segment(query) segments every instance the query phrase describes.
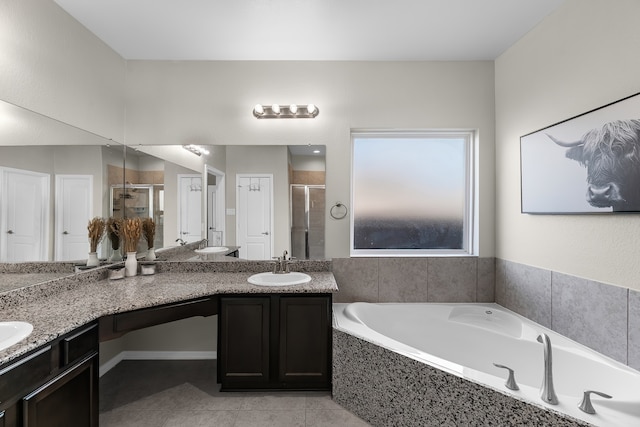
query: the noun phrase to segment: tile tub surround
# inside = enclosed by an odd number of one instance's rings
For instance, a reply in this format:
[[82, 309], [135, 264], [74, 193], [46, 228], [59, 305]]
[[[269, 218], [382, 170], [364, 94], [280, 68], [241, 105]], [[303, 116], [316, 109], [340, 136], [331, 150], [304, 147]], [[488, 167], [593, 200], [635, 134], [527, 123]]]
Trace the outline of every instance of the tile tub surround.
[[340, 290], [334, 297], [334, 302], [487, 302], [494, 302], [495, 272], [495, 258], [459, 257], [400, 257], [398, 258], [333, 258], [332, 269]]
[[498, 426], [526, 425], [549, 426], [584, 426], [588, 424], [516, 399], [497, 391], [447, 373], [340, 331], [333, 330], [333, 398], [338, 404], [375, 426], [431, 426], [454, 425], [477, 426], [493, 425]]
[[[20, 320], [30, 322], [34, 327], [32, 334], [23, 341], [0, 352], [0, 364], [5, 363], [58, 337], [63, 334], [103, 316], [111, 314], [220, 294], [311, 293], [333, 293], [338, 290], [332, 272], [308, 272], [312, 279], [310, 283], [282, 288], [253, 286], [246, 281], [255, 272], [222, 272], [210, 273], [194, 272], [162, 273], [149, 276], [136, 276], [114, 281], [105, 279], [89, 281], [87, 277], [80, 274], [73, 276], [78, 282], [66, 287], [55, 286], [52, 291], [43, 284], [35, 294], [31, 292], [31, 287], [23, 288], [25, 295], [18, 294], [6, 299], [1, 312], [0, 320]], [[102, 270], [105, 275], [107, 269], [97, 269], [96, 274]]]
[[500, 259], [496, 259], [496, 302], [509, 309], [549, 328], [575, 341], [627, 365], [635, 369], [640, 369], [640, 301], [640, 293], [637, 291]]

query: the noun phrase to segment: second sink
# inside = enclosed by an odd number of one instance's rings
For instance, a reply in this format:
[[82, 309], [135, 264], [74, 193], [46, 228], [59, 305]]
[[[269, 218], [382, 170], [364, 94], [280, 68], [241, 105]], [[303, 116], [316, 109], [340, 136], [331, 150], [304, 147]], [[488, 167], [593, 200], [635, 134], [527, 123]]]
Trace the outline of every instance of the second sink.
[[29, 323], [20, 321], [4, 321], [0, 323], [0, 351], [17, 343], [30, 335], [33, 330], [33, 326]]
[[216, 254], [226, 252], [230, 250], [226, 247], [204, 247], [206, 248], [199, 249], [195, 249], [195, 253], [200, 254]]
[[249, 277], [248, 282], [255, 285], [262, 286], [290, 286], [304, 284], [311, 281], [311, 277], [305, 273], [293, 272], [281, 274], [277, 274], [270, 272], [261, 273], [255, 274]]

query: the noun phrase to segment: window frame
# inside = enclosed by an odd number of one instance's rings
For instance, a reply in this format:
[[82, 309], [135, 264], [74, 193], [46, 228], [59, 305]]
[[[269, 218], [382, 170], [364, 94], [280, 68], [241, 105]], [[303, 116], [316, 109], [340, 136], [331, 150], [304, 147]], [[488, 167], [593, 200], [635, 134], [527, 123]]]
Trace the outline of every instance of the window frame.
[[[351, 180], [350, 197], [352, 209], [350, 209], [350, 257], [417, 257], [434, 256], [438, 257], [457, 256], [478, 256], [478, 177], [477, 157], [478, 133], [475, 129], [417, 130], [363, 130], [351, 129]], [[374, 139], [386, 138], [390, 139], [407, 138], [422, 138], [429, 139], [460, 137], [464, 139], [465, 145], [465, 200], [463, 220], [463, 244], [461, 249], [355, 249], [355, 229], [354, 225], [355, 213], [355, 196], [354, 192], [355, 182], [355, 139]]]

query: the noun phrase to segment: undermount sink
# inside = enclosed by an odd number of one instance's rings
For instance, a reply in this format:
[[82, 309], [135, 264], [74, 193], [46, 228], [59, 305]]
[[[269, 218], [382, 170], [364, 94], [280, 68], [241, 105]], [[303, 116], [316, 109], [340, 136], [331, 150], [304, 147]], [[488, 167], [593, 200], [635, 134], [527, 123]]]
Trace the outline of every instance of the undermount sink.
[[19, 321], [5, 321], [0, 323], [0, 350], [3, 350], [17, 343], [31, 334], [33, 327], [30, 323]]
[[229, 250], [227, 247], [206, 247], [204, 248], [195, 250], [195, 253], [200, 254], [215, 254], [219, 253], [226, 252]]
[[290, 286], [304, 284], [311, 281], [311, 277], [305, 273], [295, 272], [284, 273], [280, 274], [269, 272], [263, 272], [265, 273], [254, 274], [247, 279], [249, 283], [260, 286]]

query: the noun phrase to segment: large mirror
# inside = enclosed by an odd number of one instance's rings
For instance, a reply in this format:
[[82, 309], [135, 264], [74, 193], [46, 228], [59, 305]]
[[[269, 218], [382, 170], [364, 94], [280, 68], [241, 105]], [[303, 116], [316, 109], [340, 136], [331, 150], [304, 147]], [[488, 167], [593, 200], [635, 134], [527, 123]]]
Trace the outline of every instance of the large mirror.
[[196, 155], [180, 146], [142, 146], [137, 148], [136, 157], [142, 162], [152, 163], [164, 161], [164, 195], [163, 226], [164, 246], [173, 245], [175, 241], [189, 242], [206, 238], [209, 246], [223, 246], [237, 248], [241, 259], [262, 260], [281, 255], [284, 250], [297, 259], [324, 259], [325, 219], [325, 146], [254, 145], [250, 146], [213, 145], [203, 147], [209, 154]]
[[123, 171], [123, 145], [94, 134], [8, 103], [4, 102], [0, 104], [0, 262], [9, 263], [32, 261], [71, 261], [86, 258], [89, 251], [87, 236], [87, 221], [94, 216], [106, 216], [109, 212], [109, 199], [110, 187], [122, 183]]
[[[155, 248], [161, 248], [206, 238], [209, 246], [236, 246], [242, 259], [269, 259], [285, 250], [298, 259], [324, 259], [324, 208], [325, 146], [253, 146], [217, 145], [205, 147], [210, 153], [197, 155], [181, 146], [128, 146], [0, 100], [0, 265], [32, 262], [81, 261], [88, 255], [87, 222], [92, 217], [153, 216], [157, 225]], [[101, 259], [109, 257], [111, 249], [106, 238], [98, 250]]]

